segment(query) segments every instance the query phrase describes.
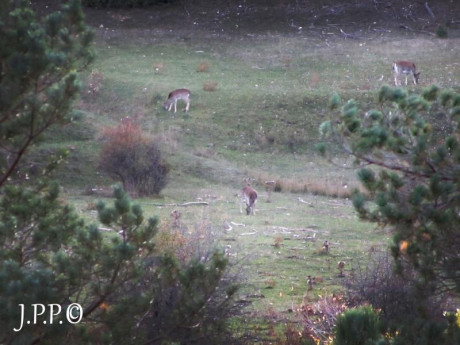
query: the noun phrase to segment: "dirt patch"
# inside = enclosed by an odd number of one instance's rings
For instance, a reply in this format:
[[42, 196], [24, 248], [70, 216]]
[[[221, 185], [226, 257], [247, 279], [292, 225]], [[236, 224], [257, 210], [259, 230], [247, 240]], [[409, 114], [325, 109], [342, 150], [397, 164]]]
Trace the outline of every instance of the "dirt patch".
[[434, 34], [439, 25], [447, 26], [449, 33], [449, 37], [456, 36], [460, 30], [460, 2], [448, 0], [434, 2], [427, 7], [424, 2], [388, 1], [356, 1], [344, 3], [340, 1], [310, 1], [306, 3], [298, 1], [264, 1], [260, 0], [244, 1], [189, 1], [183, 0], [142, 9], [117, 10], [111, 9], [86, 9], [89, 23], [96, 27], [103, 26], [112, 28], [160, 30], [159, 34], [176, 36], [201, 31], [201, 35], [224, 36], [269, 34], [294, 35], [307, 35], [311, 38], [320, 36], [329, 31], [345, 38], [358, 38], [363, 30], [377, 34], [398, 30], [402, 33], [408, 32]]

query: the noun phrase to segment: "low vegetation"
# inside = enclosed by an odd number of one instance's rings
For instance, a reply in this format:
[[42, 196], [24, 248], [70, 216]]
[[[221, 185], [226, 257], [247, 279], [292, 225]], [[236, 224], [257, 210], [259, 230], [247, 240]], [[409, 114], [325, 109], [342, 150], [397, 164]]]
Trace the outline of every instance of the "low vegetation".
[[101, 171], [110, 176], [116, 181], [121, 182], [125, 191], [132, 195], [139, 196], [158, 195], [166, 185], [169, 168], [163, 159], [161, 153], [154, 140], [143, 133], [141, 128], [128, 117], [115, 128], [106, 128], [103, 133], [103, 145], [99, 160], [99, 167]]

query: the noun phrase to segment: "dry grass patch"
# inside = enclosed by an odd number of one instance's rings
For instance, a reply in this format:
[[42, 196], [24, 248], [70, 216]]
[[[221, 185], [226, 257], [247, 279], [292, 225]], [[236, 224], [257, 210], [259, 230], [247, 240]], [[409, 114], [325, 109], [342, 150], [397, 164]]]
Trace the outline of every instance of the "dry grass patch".
[[217, 82], [210, 81], [203, 83], [203, 90], [205, 91], [212, 92], [216, 91], [218, 84]]
[[159, 231], [156, 237], [156, 248], [161, 253], [171, 252], [184, 263], [193, 258], [200, 257], [207, 257], [217, 240], [212, 230], [212, 226], [208, 219], [202, 219], [194, 224], [188, 224], [190, 221], [186, 216], [185, 212], [181, 209], [174, 209], [170, 214], [170, 219], [163, 221], [159, 227]]
[[91, 96], [96, 96], [100, 91], [104, 77], [104, 73], [96, 69], [94, 70], [92, 70], [92, 71], [88, 77], [86, 87], [86, 91], [85, 93]]
[[160, 126], [155, 136], [155, 140], [164, 152], [168, 154], [172, 154], [176, 152], [178, 148], [181, 134], [181, 128], [177, 126], [171, 125]]
[[211, 63], [204, 61], [206, 62], [201, 62], [198, 66], [196, 70], [197, 72], [201, 73], [205, 73], [209, 72], [210, 64]]
[[318, 195], [336, 198], [350, 198], [353, 190], [358, 189], [361, 193], [366, 194], [366, 192], [359, 182], [351, 182], [340, 179], [335, 180], [320, 178], [307, 178], [303, 179], [293, 178], [274, 178], [265, 174], [259, 174], [256, 178], [257, 184], [266, 186], [267, 189], [272, 187], [267, 183], [270, 181], [274, 181], [273, 192], [284, 192], [300, 194], [305, 193], [309, 193], [314, 195]]
[[152, 67], [154, 71], [156, 74], [160, 74], [164, 71], [165, 65], [163, 62], [154, 62], [152, 65]]

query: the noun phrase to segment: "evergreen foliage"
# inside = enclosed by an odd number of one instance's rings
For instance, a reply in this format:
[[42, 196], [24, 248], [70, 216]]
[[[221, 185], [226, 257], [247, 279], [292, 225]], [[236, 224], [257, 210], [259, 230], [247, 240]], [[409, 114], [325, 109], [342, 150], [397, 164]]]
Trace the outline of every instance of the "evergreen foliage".
[[172, 256], [166, 256], [161, 259], [161, 269], [151, 276], [147, 275], [144, 282], [150, 286], [154, 294], [148, 314], [141, 324], [147, 334], [148, 343], [153, 344], [171, 343], [204, 344], [234, 343], [235, 339], [229, 324], [230, 317], [237, 314], [239, 307], [235, 300], [238, 285], [228, 277], [224, 275], [227, 265], [227, 260], [221, 252], [211, 252], [204, 258], [194, 258], [186, 263], [181, 263]]
[[360, 307], [356, 309], [350, 309], [337, 318], [335, 333], [334, 345], [374, 345], [381, 338], [379, 317], [378, 316], [371, 307]]
[[42, 19], [37, 17], [36, 13], [30, 9], [28, 1], [14, 1], [8, 0], [0, 8], [0, 91], [0, 187], [19, 173], [18, 166], [30, 145], [38, 141], [42, 133], [54, 125], [69, 123], [72, 119], [71, 105], [79, 91], [79, 83], [77, 79], [77, 72], [85, 67], [92, 61], [93, 55], [90, 45], [94, 34], [84, 24], [84, 16], [78, 1], [73, 1], [63, 7], [62, 11], [53, 13]]
[[[0, 165], [0, 343], [16, 345], [35, 344], [165, 344], [175, 342], [191, 344], [193, 339], [216, 339], [226, 334], [228, 317], [235, 306], [234, 297], [238, 286], [223, 279], [228, 262], [221, 252], [209, 250], [208, 256], [180, 263], [171, 255], [164, 257], [155, 252], [155, 237], [158, 222], [156, 218], [146, 219], [140, 206], [132, 202], [120, 186], [115, 189], [113, 207], [101, 202], [97, 204], [99, 221], [107, 227], [104, 232], [97, 225], [87, 225], [59, 195], [59, 184], [49, 180], [49, 173], [66, 157], [67, 151], [62, 151], [50, 158], [47, 166], [39, 174], [29, 175], [20, 165], [27, 150], [49, 129], [72, 121], [72, 103], [80, 90], [76, 74], [92, 60], [90, 45], [92, 35], [85, 25], [80, 3], [76, 0], [64, 6], [62, 11], [51, 14], [41, 20], [29, 7], [29, 1], [10, 1], [1, 3], [0, 38], [0, 143], [2, 155]], [[50, 310], [35, 319], [32, 304], [58, 304], [63, 310], [50, 324]], [[82, 318], [77, 324], [70, 323], [66, 314], [67, 308], [76, 303], [83, 309], [70, 313], [74, 319]], [[24, 323], [20, 328], [21, 312], [20, 305], [24, 305]], [[163, 309], [155, 308], [160, 304], [165, 303]], [[29, 176], [19, 180], [17, 176]]]
[[[419, 94], [410, 94], [402, 89], [393, 89], [384, 85], [378, 94], [376, 109], [361, 111], [355, 101], [351, 100], [342, 105], [338, 117], [330, 122], [334, 124], [327, 133], [341, 143], [344, 150], [355, 158], [356, 163], [362, 167], [357, 175], [367, 191], [367, 196], [355, 190], [353, 197], [353, 204], [361, 219], [391, 227], [393, 234], [392, 254], [396, 261], [396, 267], [403, 277], [414, 282], [415, 306], [418, 317], [406, 322], [394, 343], [420, 343], [431, 338], [443, 344], [446, 327], [445, 321], [440, 323], [429, 319], [428, 305], [424, 301], [430, 296], [448, 291], [456, 293], [460, 292], [460, 193], [460, 128], [459, 123], [460, 95], [451, 90], [441, 90], [433, 85]], [[334, 94], [332, 104], [336, 110], [340, 102]], [[420, 325], [428, 326], [426, 339]], [[443, 118], [448, 119], [446, 123], [438, 124]], [[412, 269], [406, 270], [407, 264]], [[435, 120], [430, 124], [428, 119]]]
[[[384, 86], [378, 94], [378, 108], [362, 112], [353, 100], [346, 102], [341, 109], [339, 118], [330, 122], [337, 125], [328, 132], [336, 135], [342, 142], [344, 150], [355, 157], [357, 163], [363, 166], [358, 175], [359, 179], [367, 190], [375, 207], [359, 192], [354, 192], [353, 203], [362, 219], [392, 226], [394, 230], [394, 242], [392, 249], [394, 256], [401, 261], [409, 261], [419, 274], [421, 286], [429, 286], [435, 289], [460, 291], [460, 259], [458, 255], [460, 248], [459, 190], [460, 162], [459, 138], [460, 132], [459, 121], [460, 95], [450, 90], [442, 91], [433, 86], [423, 91], [422, 95], [410, 95], [404, 90]], [[449, 124], [438, 128], [426, 120], [432, 112], [448, 114]], [[337, 104], [336, 96], [333, 104]]]

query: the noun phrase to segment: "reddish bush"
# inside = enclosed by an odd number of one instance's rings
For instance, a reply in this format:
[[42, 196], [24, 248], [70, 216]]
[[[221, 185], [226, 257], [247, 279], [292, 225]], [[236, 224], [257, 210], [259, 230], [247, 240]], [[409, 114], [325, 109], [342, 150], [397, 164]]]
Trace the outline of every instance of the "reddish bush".
[[166, 186], [169, 168], [162, 158], [161, 153], [153, 139], [144, 134], [140, 126], [128, 118], [122, 121], [117, 127], [104, 129], [103, 136], [105, 142], [100, 157], [99, 166], [101, 170], [122, 183], [124, 190], [131, 194], [140, 196], [157, 194]]
[[323, 297], [317, 302], [310, 304], [303, 304], [301, 308], [302, 322], [304, 327], [303, 336], [306, 339], [312, 340], [316, 343], [332, 343], [334, 328], [336, 324], [337, 317], [346, 311], [347, 307], [343, 297], [333, 295], [335, 296], [327, 296]]

